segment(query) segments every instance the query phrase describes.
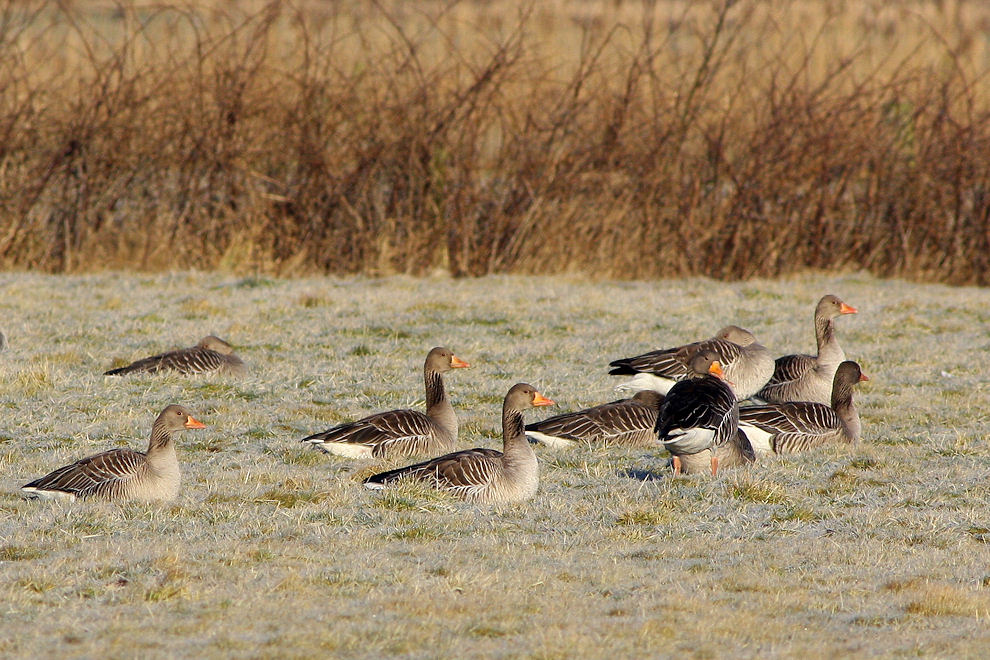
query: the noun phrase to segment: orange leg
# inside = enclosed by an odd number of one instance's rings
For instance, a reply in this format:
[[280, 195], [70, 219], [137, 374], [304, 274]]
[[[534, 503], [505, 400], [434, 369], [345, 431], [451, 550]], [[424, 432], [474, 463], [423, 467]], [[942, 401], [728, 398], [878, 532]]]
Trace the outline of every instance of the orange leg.
[[672, 459], [674, 474], [676, 476], [681, 474], [682, 470], [681, 460], [680, 460], [679, 456], [675, 455]]
[[713, 452], [711, 459], [711, 471], [713, 476], [717, 475], [719, 460], [717, 456]]

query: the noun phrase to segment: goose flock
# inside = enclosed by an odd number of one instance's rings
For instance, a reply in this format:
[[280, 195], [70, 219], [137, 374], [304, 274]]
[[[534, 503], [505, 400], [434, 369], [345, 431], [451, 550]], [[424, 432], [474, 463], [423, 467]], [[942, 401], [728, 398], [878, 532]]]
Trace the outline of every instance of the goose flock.
[[[524, 424], [523, 412], [555, 403], [528, 383], [517, 383], [505, 394], [502, 411], [503, 451], [481, 447], [457, 451], [458, 419], [446, 392], [443, 374], [471, 366], [444, 346], [431, 349], [424, 362], [425, 412], [409, 409], [380, 412], [308, 436], [300, 440], [324, 452], [350, 458], [379, 460], [397, 457], [425, 456], [429, 459], [369, 476], [363, 482], [374, 491], [412, 480], [472, 502], [492, 504], [516, 503], [533, 498], [539, 487], [539, 467], [534, 443], [563, 448], [580, 444], [667, 449], [674, 474], [710, 472], [754, 462], [761, 455], [806, 451], [831, 443], [857, 443], [862, 429], [853, 400], [853, 386], [868, 379], [857, 363], [847, 360], [835, 334], [834, 319], [858, 311], [831, 294], [819, 300], [814, 317], [818, 355], [788, 355], [775, 359], [750, 331], [730, 324], [709, 339], [611, 361], [609, 374], [633, 376], [615, 389], [634, 394], [629, 398]], [[206, 427], [184, 406], [168, 405], [155, 420], [146, 453], [122, 447], [83, 458], [22, 486], [24, 496], [41, 499], [171, 500], [179, 493], [180, 475], [173, 433]], [[191, 347], [159, 354], [105, 372], [105, 377], [171, 371], [190, 375], [214, 372], [239, 377], [247, 368], [228, 343], [211, 335]]]

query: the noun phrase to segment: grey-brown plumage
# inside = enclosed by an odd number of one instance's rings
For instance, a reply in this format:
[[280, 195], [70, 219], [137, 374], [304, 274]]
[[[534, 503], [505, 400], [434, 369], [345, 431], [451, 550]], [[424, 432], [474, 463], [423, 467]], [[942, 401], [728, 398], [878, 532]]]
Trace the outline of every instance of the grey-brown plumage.
[[[655, 429], [657, 438], [672, 455], [675, 473], [681, 472], [685, 467], [683, 457], [705, 453], [713, 475], [717, 474], [721, 454], [728, 450], [727, 444], [738, 439], [738, 428], [739, 410], [736, 398], [731, 389], [722, 379], [722, 372], [715, 353], [709, 350], [701, 350], [691, 360], [691, 378], [677, 382], [670, 390], [661, 406]], [[689, 468], [694, 465], [695, 459], [690, 459]]]
[[427, 461], [374, 475], [365, 480], [365, 485], [372, 489], [380, 489], [403, 479], [418, 480], [467, 500], [480, 503], [515, 503], [531, 499], [539, 488], [539, 468], [536, 455], [525, 436], [522, 411], [531, 407], [552, 405], [553, 401], [543, 396], [531, 385], [520, 383], [511, 388], [504, 399], [502, 416], [503, 452], [487, 448], [476, 448], [452, 453]]
[[714, 352], [726, 379], [738, 399], [748, 398], [761, 389], [770, 378], [774, 369], [774, 361], [768, 349], [757, 342], [753, 333], [737, 326], [726, 326], [710, 339], [673, 348], [649, 352], [635, 357], [619, 359], [611, 362], [609, 373], [613, 375], [634, 374], [634, 379], [615, 388], [622, 391], [633, 391], [650, 389], [663, 393], [667, 393], [674, 383], [688, 378], [690, 374], [689, 362], [693, 356], [703, 349]]
[[234, 354], [232, 346], [223, 340], [211, 335], [203, 338], [195, 346], [167, 352], [136, 361], [126, 366], [106, 371], [103, 375], [123, 375], [142, 372], [174, 371], [185, 374], [199, 374], [211, 372], [219, 372], [240, 376], [247, 371], [241, 359]]
[[631, 398], [604, 404], [583, 410], [554, 416], [544, 420], [526, 425], [526, 433], [529, 437], [546, 445], [560, 447], [571, 446], [579, 442], [642, 447], [655, 445], [656, 439], [654, 428], [660, 406], [664, 399], [663, 395], [651, 390], [639, 391]]
[[847, 358], [835, 335], [834, 319], [841, 315], [858, 313], [856, 309], [848, 305], [835, 296], [830, 294], [823, 297], [817, 304], [814, 317], [815, 333], [818, 350], [817, 356], [798, 354], [783, 356], [775, 360], [774, 371], [768, 383], [757, 393], [758, 397], [769, 403], [780, 403], [792, 401], [807, 401], [829, 404], [833, 380], [837, 366]]
[[738, 429], [736, 433], [726, 442], [713, 449], [694, 454], [684, 454], [679, 456], [680, 471], [686, 474], [705, 473], [711, 471], [712, 459], [714, 458], [719, 470], [726, 468], [741, 466], [755, 461], [756, 454], [744, 429]]
[[180, 473], [172, 434], [177, 430], [206, 428], [187, 409], [178, 405], [170, 405], [162, 411], [154, 423], [147, 452], [142, 453], [126, 448], [115, 449], [94, 455], [58, 469], [22, 487], [22, 492], [32, 499], [70, 499], [96, 497], [114, 501], [135, 500], [171, 500], [177, 495], [180, 482]]
[[430, 351], [424, 365], [424, 377], [426, 396], [426, 414], [409, 408], [378, 413], [353, 422], [337, 425], [325, 431], [305, 437], [300, 441], [310, 443], [326, 453], [359, 458], [435, 454], [453, 449], [458, 436], [458, 421], [446, 394], [442, 374], [457, 368], [465, 368], [471, 366], [445, 348], [437, 347]]
[[839, 365], [834, 377], [830, 406], [814, 402], [793, 402], [744, 407], [740, 409], [740, 426], [747, 434], [758, 452], [785, 454], [804, 451], [829, 443], [852, 443], [858, 441], [861, 433], [861, 424], [853, 399], [853, 388], [858, 382], [869, 380], [855, 361], [845, 361]]

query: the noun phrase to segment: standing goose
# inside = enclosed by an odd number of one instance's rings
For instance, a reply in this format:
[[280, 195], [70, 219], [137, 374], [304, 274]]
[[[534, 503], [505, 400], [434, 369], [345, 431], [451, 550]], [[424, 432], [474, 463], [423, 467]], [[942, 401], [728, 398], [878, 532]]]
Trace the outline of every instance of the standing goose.
[[246, 369], [241, 359], [234, 354], [232, 346], [218, 337], [210, 335], [200, 340], [195, 346], [171, 351], [145, 358], [122, 367], [109, 370], [104, 373], [105, 376], [147, 372], [157, 373], [161, 371], [170, 370], [185, 374], [201, 374], [215, 371], [237, 376], [245, 375]]
[[700, 349], [713, 351], [738, 400], [746, 399], [755, 394], [770, 378], [774, 369], [774, 362], [768, 349], [758, 342], [752, 333], [740, 327], [731, 325], [723, 328], [711, 339], [674, 348], [657, 350], [634, 357], [615, 360], [610, 363], [610, 375], [636, 374], [633, 379], [616, 387], [619, 391], [632, 391], [650, 389], [666, 394], [675, 383], [690, 376], [690, 360]]
[[526, 425], [526, 434], [531, 438], [551, 447], [569, 447], [581, 442], [591, 444], [601, 442], [607, 445], [618, 445], [639, 447], [652, 446], [656, 441], [654, 427], [664, 396], [652, 390], [645, 390], [636, 393], [632, 398], [608, 403], [583, 410], [554, 416], [544, 420]]
[[177, 495], [180, 483], [180, 474], [172, 433], [186, 429], [203, 429], [205, 425], [193, 417], [187, 409], [178, 405], [171, 405], [164, 409], [153, 424], [148, 450], [144, 453], [125, 448], [114, 449], [85, 458], [56, 470], [47, 475], [25, 485], [20, 489], [31, 499], [69, 499], [97, 497], [112, 501], [140, 500], [144, 501], [171, 500]]
[[[715, 353], [710, 350], [701, 350], [690, 360], [692, 378], [676, 383], [669, 391], [661, 407], [655, 429], [658, 439], [673, 456], [674, 472], [691, 471], [705, 457], [712, 474], [716, 476], [723, 454], [735, 455], [741, 452], [745, 454], [749, 443], [739, 438], [738, 430], [739, 408], [732, 390], [722, 377], [723, 373]], [[748, 453], [751, 461], [752, 451], [750, 446]], [[685, 461], [685, 456], [694, 456]]]
[[794, 402], [744, 407], [740, 409], [740, 428], [744, 430], [758, 452], [783, 454], [803, 451], [828, 443], [853, 443], [858, 441], [861, 431], [861, 423], [853, 400], [853, 387], [859, 382], [869, 380], [856, 362], [846, 361], [840, 364], [835, 374], [831, 397], [831, 407], [816, 402]]
[[380, 458], [388, 456], [406, 456], [420, 454], [434, 454], [453, 449], [458, 436], [458, 421], [445, 392], [442, 374], [456, 368], [466, 368], [471, 366], [457, 357], [448, 349], [438, 346], [429, 352], [424, 365], [424, 374], [426, 397], [426, 414], [408, 408], [378, 413], [353, 422], [341, 424], [319, 433], [304, 438], [300, 441], [310, 443], [325, 452], [355, 458]]
[[715, 448], [713, 457], [711, 452], [702, 452], [694, 454], [687, 454], [679, 456], [681, 472], [688, 474], [703, 473], [710, 470], [712, 457], [716, 460], [719, 469], [738, 466], [755, 461], [756, 454], [747, 434], [741, 427], [730, 438], [727, 442]]
[[846, 359], [844, 352], [836, 338], [833, 319], [845, 314], [854, 314], [858, 311], [832, 294], [823, 297], [816, 306], [814, 321], [818, 352], [817, 356], [802, 354], [782, 356], [775, 361], [774, 372], [768, 383], [756, 395], [768, 403], [781, 403], [791, 401], [807, 401], [829, 404], [834, 375], [838, 365]]
[[492, 504], [521, 502], [532, 498], [538, 490], [539, 470], [536, 456], [525, 435], [522, 411], [531, 407], [553, 405], [553, 401], [543, 396], [531, 385], [520, 383], [511, 388], [504, 399], [502, 416], [503, 452], [487, 448], [476, 448], [452, 453], [428, 461], [373, 475], [365, 480], [366, 488], [382, 489], [402, 479], [409, 479], [423, 481], [442, 491], [449, 492], [472, 502]]

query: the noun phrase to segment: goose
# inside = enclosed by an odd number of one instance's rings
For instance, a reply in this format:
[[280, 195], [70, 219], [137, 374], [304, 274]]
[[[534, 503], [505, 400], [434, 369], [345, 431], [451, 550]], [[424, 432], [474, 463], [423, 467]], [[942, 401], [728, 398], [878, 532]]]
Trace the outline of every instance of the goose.
[[739, 466], [756, 461], [756, 454], [747, 433], [740, 427], [735, 435], [731, 435], [727, 442], [715, 448], [714, 453], [710, 450], [699, 453], [680, 455], [680, 471], [686, 474], [704, 473], [711, 469], [711, 461], [714, 457], [719, 469]]
[[663, 395], [651, 390], [645, 390], [636, 393], [632, 398], [620, 400], [579, 411], [554, 416], [525, 426], [527, 437], [551, 447], [569, 447], [581, 442], [590, 444], [601, 442], [607, 445], [618, 445], [640, 447], [655, 445], [656, 437], [653, 431], [660, 406], [664, 399]]
[[723, 379], [723, 372], [714, 351], [705, 349], [698, 352], [690, 361], [691, 378], [676, 382], [666, 396], [659, 413], [655, 428], [657, 438], [671, 454], [675, 474], [694, 469], [701, 457], [696, 457], [685, 462], [684, 457], [704, 453], [712, 474], [716, 476], [723, 453], [732, 450], [731, 440], [738, 439], [738, 428], [739, 410], [737, 401], [730, 387]]
[[206, 427], [183, 406], [171, 405], [163, 410], [154, 422], [147, 452], [142, 453], [128, 448], [117, 448], [84, 458], [25, 485], [20, 490], [30, 499], [62, 499], [73, 501], [78, 498], [96, 497], [112, 501], [140, 500], [144, 501], [171, 500], [179, 493], [180, 475], [172, 433], [186, 429], [201, 429]]
[[0, 330], [0, 352], [5, 351], [8, 345], [7, 339], [3, 332]]
[[870, 380], [855, 361], [844, 361], [839, 365], [834, 377], [830, 406], [814, 402], [793, 402], [744, 407], [740, 409], [740, 428], [746, 432], [757, 452], [782, 454], [803, 451], [828, 443], [853, 443], [858, 441], [861, 433], [861, 423], [853, 400], [853, 388], [857, 383]]
[[859, 311], [833, 295], [824, 295], [817, 305], [814, 317], [816, 339], [818, 350], [817, 356], [802, 354], [782, 356], [775, 361], [774, 370], [769, 382], [757, 393], [757, 397], [768, 403], [781, 403], [791, 401], [806, 401], [829, 404], [834, 374], [838, 366], [846, 357], [836, 338], [833, 319], [846, 314], [854, 314]]
[[303, 438], [301, 442], [309, 443], [325, 452], [353, 458], [382, 458], [388, 456], [407, 456], [421, 454], [436, 454], [453, 449], [458, 435], [458, 423], [453, 409], [446, 395], [442, 374], [453, 369], [470, 367], [447, 348], [435, 347], [428, 353], [424, 366], [424, 376], [426, 396], [426, 414], [408, 408], [377, 413], [352, 422], [345, 423]]
[[633, 379], [616, 387], [620, 391], [633, 391], [651, 389], [666, 395], [675, 382], [688, 378], [690, 372], [689, 361], [700, 350], [714, 351], [727, 380], [738, 400], [750, 398], [768, 382], [774, 370], [774, 362], [768, 348], [757, 342], [752, 332], [731, 324], [723, 328], [710, 339], [674, 348], [657, 350], [634, 357], [615, 360], [610, 363], [610, 374], [615, 375], [635, 374]]
[[246, 371], [246, 367], [240, 358], [234, 354], [232, 346], [218, 337], [210, 335], [200, 340], [195, 346], [166, 352], [139, 360], [125, 366], [105, 371], [104, 376], [123, 375], [144, 372], [156, 373], [161, 371], [170, 370], [185, 374], [201, 374], [215, 371], [241, 377]]
[[530, 499], [537, 493], [539, 481], [539, 468], [536, 455], [525, 436], [522, 410], [534, 407], [554, 405], [553, 401], [545, 397], [531, 385], [519, 382], [510, 389], [504, 399], [502, 416], [503, 452], [487, 448], [476, 448], [452, 453], [427, 461], [374, 475], [365, 480], [365, 486], [370, 489], [383, 489], [402, 479], [418, 480], [472, 502], [488, 504], [516, 503]]

